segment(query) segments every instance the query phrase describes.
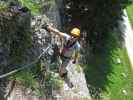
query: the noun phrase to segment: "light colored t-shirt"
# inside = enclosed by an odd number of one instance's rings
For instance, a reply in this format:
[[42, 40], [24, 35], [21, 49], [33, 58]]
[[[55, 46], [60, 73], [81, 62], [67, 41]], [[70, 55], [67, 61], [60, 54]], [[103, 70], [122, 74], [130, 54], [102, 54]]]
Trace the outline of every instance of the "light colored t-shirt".
[[[68, 48], [69, 49], [65, 51], [64, 54], [65, 57], [72, 57], [72, 56], [75, 52], [79, 52], [80, 50], [80, 45], [78, 41], [75, 43], [75, 44]], [[66, 43], [71, 37], [71, 36], [65, 33], [64, 34], [64, 39]]]

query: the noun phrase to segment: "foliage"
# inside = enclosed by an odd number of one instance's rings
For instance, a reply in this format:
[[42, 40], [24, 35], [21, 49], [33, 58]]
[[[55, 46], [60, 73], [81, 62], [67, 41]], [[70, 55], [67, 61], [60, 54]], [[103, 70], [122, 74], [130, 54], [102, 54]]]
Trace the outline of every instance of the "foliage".
[[45, 85], [47, 89], [51, 88], [54, 89], [59, 89], [63, 88], [64, 82], [64, 81], [60, 79], [59, 75], [55, 73], [50, 73], [47, 77], [45, 81]]
[[127, 13], [132, 27], [133, 29], [133, 3], [127, 7]]
[[37, 96], [43, 96], [44, 94], [44, 88], [37, 88], [35, 91]]
[[17, 0], [22, 4], [20, 5], [25, 6], [29, 8], [32, 12], [32, 14], [37, 15], [35, 14], [39, 14], [41, 6], [39, 2], [36, 0], [32, 1], [34, 0]]
[[54, 0], [17, 0], [22, 4], [20, 5], [28, 7], [31, 11], [33, 15], [37, 15], [40, 14], [45, 7], [49, 7], [54, 5], [55, 4]]
[[59, 64], [56, 62], [49, 65], [50, 70], [54, 71], [55, 72], [59, 71], [58, 70]]
[[21, 71], [17, 73], [13, 76], [10, 78], [20, 82], [22, 85], [28, 88], [30, 88], [35, 91], [36, 95], [39, 96], [43, 96], [45, 93], [44, 89], [45, 91], [45, 87], [44, 86], [40, 86], [38, 80], [37, 80], [39, 77], [38, 73], [39, 75], [40, 73], [39, 65], [38, 63], [36, 67], [35, 65], [33, 69], [26, 69]]
[[8, 5], [4, 2], [1, 1], [0, 4], [0, 12], [6, 12], [8, 9]]
[[[127, 62], [127, 55], [125, 51], [123, 53], [123, 47], [122, 49], [124, 37], [123, 30], [119, 25], [119, 21], [122, 21], [123, 9], [127, 7], [126, 6], [132, 2], [131, 0], [82, 0], [84, 1], [76, 0], [66, 0], [65, 3], [66, 4], [65, 9], [65, 15], [64, 13], [62, 14], [66, 19], [64, 22], [67, 33], [73, 27], [77, 26], [81, 28], [83, 32], [83, 36], [86, 39], [85, 44], [86, 52], [84, 52], [84, 56], [86, 56], [86, 63], [84, 64], [88, 64], [84, 69], [86, 75], [87, 83], [90, 84], [89, 89], [93, 97], [97, 100], [101, 99], [101, 93], [105, 96], [109, 95], [109, 99], [112, 100], [123, 100], [120, 98], [125, 98], [121, 91], [123, 87], [128, 88], [129, 93], [128, 95], [129, 100], [131, 99], [132, 95], [132, 80], [130, 80], [127, 81], [121, 78], [121, 73], [128, 69], [128, 71], [126, 71], [131, 79], [132, 79], [132, 76], [133, 72], [131, 71], [129, 62]], [[119, 65], [114, 62], [119, 56], [122, 56], [123, 61], [124, 65], [123, 64]], [[88, 55], [87, 53], [89, 53], [89, 57]], [[124, 84], [128, 84], [128, 86], [126, 85]], [[85, 34], [84, 33], [87, 33], [87, 35]]]
[[[103, 99], [101, 100], [107, 100], [103, 98], [107, 96], [111, 99], [114, 100], [132, 100], [133, 98], [132, 99], [133, 95], [132, 93], [133, 91], [133, 79], [132, 81], [133, 77], [133, 73], [128, 57], [126, 51], [126, 49], [118, 49], [112, 52], [113, 56], [112, 55], [113, 63], [112, 61], [113, 72], [108, 75], [107, 77], [110, 82], [109, 82], [107, 86], [106, 84], [106, 91], [103, 91], [102, 93]], [[118, 64], [116, 61], [117, 58], [120, 58], [121, 62], [121, 63]], [[123, 90], [126, 90], [127, 92], [127, 94], [125, 94], [124, 95]]]
[[[99, 99], [103, 100], [107, 100], [107, 97], [110, 100], [132, 100], [133, 94], [132, 96], [133, 88], [133, 71], [132, 71], [130, 63], [125, 49], [121, 48], [117, 48], [119, 49], [114, 49], [111, 54], [109, 60], [108, 59], [107, 61], [108, 57], [98, 57], [98, 54], [97, 57], [98, 58], [92, 59], [96, 61], [95, 63], [90, 63], [87, 67], [86, 65], [85, 71], [88, 84], [90, 84], [90, 85], [89, 89], [92, 96], [93, 97], [99, 100]], [[125, 90], [127, 91], [127, 95], [124, 95], [123, 90]], [[117, 61], [118, 57], [121, 61], [121, 63], [117, 63]], [[124, 98], [126, 99], [123, 99]]]
[[32, 72], [28, 71], [24, 70], [26, 71], [22, 71], [18, 73], [14, 76], [16, 80], [21, 81], [24, 86], [35, 89], [37, 88], [37, 82], [34, 78], [34, 76]]

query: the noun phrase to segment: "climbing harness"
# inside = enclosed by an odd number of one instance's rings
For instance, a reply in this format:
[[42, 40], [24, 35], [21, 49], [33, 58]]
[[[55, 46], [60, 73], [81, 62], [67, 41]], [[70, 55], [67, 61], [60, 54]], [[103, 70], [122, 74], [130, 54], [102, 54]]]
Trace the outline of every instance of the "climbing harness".
[[[68, 51], [69, 51], [70, 48], [74, 46], [73, 45], [76, 43], [74, 41], [71, 45], [70, 42], [73, 38], [70, 38], [64, 46], [60, 53], [60, 54], [62, 57], [64, 53]], [[65, 57], [65, 58], [69, 59], [67, 58], [71, 58], [69, 57]]]

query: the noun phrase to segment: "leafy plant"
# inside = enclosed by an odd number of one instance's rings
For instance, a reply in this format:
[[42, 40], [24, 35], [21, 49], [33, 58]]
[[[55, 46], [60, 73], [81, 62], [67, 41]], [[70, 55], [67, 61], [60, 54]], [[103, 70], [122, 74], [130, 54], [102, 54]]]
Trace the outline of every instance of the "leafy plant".
[[45, 81], [45, 84], [46, 88], [51, 88], [52, 87], [54, 89], [61, 89], [63, 87], [64, 83], [64, 81], [60, 79], [59, 75], [55, 73], [50, 73], [47, 77]]
[[21, 81], [24, 86], [35, 89], [36, 88], [38, 87], [37, 82], [34, 78], [34, 76], [32, 72], [28, 71], [22, 71], [18, 73], [14, 76], [16, 80]]
[[17, 0], [22, 4], [20, 5], [28, 7], [31, 11], [33, 15], [36, 15], [40, 13], [40, 9], [41, 7], [40, 3], [36, 0]]
[[18, 73], [14, 75], [14, 77], [16, 81], [20, 81], [22, 84], [23, 85], [28, 88], [30, 88], [34, 90], [37, 96], [43, 96], [44, 94], [44, 87], [40, 87], [38, 84], [37, 80], [35, 78], [35, 73], [34, 75], [31, 71], [27, 70], [22, 70], [24, 71], [18, 72]]
[[55, 3], [55, 1], [53, 0], [17, 0], [22, 4], [20, 5], [28, 7], [31, 11], [33, 15], [37, 15], [40, 14], [43, 9], [43, 7], [50, 7], [54, 5]]
[[35, 91], [37, 96], [43, 96], [44, 94], [44, 88], [37, 88]]
[[0, 12], [4, 12], [8, 10], [8, 5], [4, 2], [0, 1]]

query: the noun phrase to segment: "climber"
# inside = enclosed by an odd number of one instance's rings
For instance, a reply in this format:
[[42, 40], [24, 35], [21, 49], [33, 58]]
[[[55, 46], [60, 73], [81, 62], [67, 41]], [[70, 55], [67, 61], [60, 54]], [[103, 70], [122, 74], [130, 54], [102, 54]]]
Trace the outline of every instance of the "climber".
[[74, 28], [70, 31], [70, 35], [66, 33], [61, 32], [57, 29], [55, 28], [51, 25], [46, 25], [44, 28], [48, 31], [55, 33], [61, 37], [62, 38], [63, 38], [66, 43], [64, 45], [62, 49], [61, 48], [59, 55], [60, 53], [60, 57], [62, 61], [62, 63], [59, 69], [59, 73], [61, 77], [63, 77], [68, 74], [67, 73], [66, 67], [70, 60], [71, 61], [75, 64], [79, 57], [79, 55], [80, 45], [78, 41], [80, 37], [80, 30], [78, 28]]

